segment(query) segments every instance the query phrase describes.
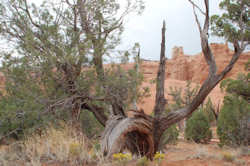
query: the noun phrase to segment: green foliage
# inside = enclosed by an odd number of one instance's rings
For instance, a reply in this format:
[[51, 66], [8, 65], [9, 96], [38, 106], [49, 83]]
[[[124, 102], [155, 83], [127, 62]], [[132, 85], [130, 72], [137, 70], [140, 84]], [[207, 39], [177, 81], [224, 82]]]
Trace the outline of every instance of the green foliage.
[[[177, 130], [177, 125], [175, 124], [171, 126], [166, 130], [165, 130], [162, 136], [161, 137], [159, 148], [160, 150], [164, 150], [165, 147], [166, 149], [166, 145], [169, 144], [176, 144], [178, 140], [179, 132], [178, 128]], [[167, 110], [163, 113], [168, 114], [166, 113], [170, 112], [170, 109], [165, 109]]]
[[221, 16], [217, 15], [213, 15], [211, 18], [211, 29], [214, 35], [216, 35], [224, 38], [230, 42], [239, 41], [241, 41], [242, 38], [244, 42], [245, 41], [249, 41], [250, 39], [250, 32], [248, 27], [250, 26], [250, 14], [249, 12], [250, 4], [249, 0], [223, 0], [219, 5], [222, 10], [224, 10], [224, 12]]
[[163, 134], [161, 138], [161, 142], [159, 147], [161, 147], [158, 149], [164, 149], [165, 147], [165, 145], [170, 144], [176, 144], [178, 139], [179, 134], [179, 130], [177, 129], [177, 125], [173, 125], [167, 129]]
[[[47, 108], [45, 106], [40, 104], [41, 100], [45, 95], [41, 90], [41, 88], [37, 82], [33, 82], [30, 75], [27, 74], [23, 66], [9, 66], [6, 72], [5, 91], [6, 95], [2, 96], [0, 102], [0, 119], [1, 123], [0, 128], [0, 135], [6, 135], [10, 131], [17, 131], [13, 133], [20, 136], [24, 134], [24, 129], [28, 129], [31, 130], [35, 127], [40, 127], [41, 124], [45, 123], [45, 119], [50, 117], [45, 116], [41, 117], [41, 111]], [[36, 96], [40, 96], [40, 98], [36, 98]], [[5, 69], [5, 66], [2, 67]]]
[[126, 109], [126, 108], [132, 101], [136, 99], [138, 100], [149, 92], [145, 89], [140, 90], [138, 86], [135, 85], [139, 85], [143, 82], [143, 77], [142, 73], [138, 73], [133, 69], [126, 71], [125, 70], [121, 68], [121, 66], [114, 65], [109, 69], [105, 72], [106, 78], [103, 83], [106, 87], [106, 93], [103, 94], [107, 95], [104, 97], [111, 99], [111, 103], [115, 101], [121, 104], [122, 107]]
[[[15, 131], [14, 134], [21, 137], [25, 133], [29, 133], [35, 130], [44, 126], [51, 121], [55, 122], [59, 119], [69, 119], [70, 115], [70, 112], [65, 110], [70, 108], [59, 109], [53, 110], [53, 114], [50, 113], [48, 107], [54, 103], [55, 101], [63, 98], [67, 98], [68, 95], [66, 90], [62, 87], [65, 85], [61, 85], [53, 78], [58, 76], [63, 77], [63, 73], [53, 73], [45, 67], [41, 67], [37, 66], [36, 69], [29, 65], [29, 62], [25, 61], [25, 58], [17, 58], [5, 57], [4, 62], [2, 69], [5, 76], [5, 95], [2, 96], [0, 102], [0, 119], [1, 123], [0, 128], [0, 134], [5, 136], [8, 132]], [[77, 81], [81, 87], [78, 89], [84, 89], [88, 90], [91, 82], [91, 77], [89, 77], [84, 80], [80, 77]], [[85, 77], [90, 74], [87, 72], [81, 74], [81, 76]]]
[[[1, 0], [0, 7], [0, 37], [6, 41], [11, 46], [8, 51], [1, 53], [2, 65], [0, 70], [4, 75], [6, 80], [5, 85], [5, 91], [0, 101], [0, 135], [5, 135], [12, 131], [19, 131], [15, 134], [23, 133], [31, 129], [39, 128], [50, 121], [55, 122], [58, 120], [75, 121], [79, 119], [82, 123], [83, 130], [87, 133], [88, 136], [92, 136], [101, 130], [100, 126], [94, 118], [92, 113], [85, 111], [87, 109], [91, 111], [90, 107], [94, 105], [102, 110], [104, 114], [108, 114], [109, 106], [115, 103], [120, 107], [126, 107], [135, 97], [138, 101], [143, 94], [139, 91], [139, 87], [134, 84], [140, 84], [143, 78], [140, 73], [133, 72], [136, 70], [125, 71], [117, 65], [106, 70], [104, 70], [103, 64], [106, 58], [116, 56], [118, 51], [116, 47], [120, 42], [121, 33], [123, 32], [123, 20], [130, 12], [140, 13], [143, 11], [144, 5], [141, 0], [126, 0], [127, 4], [126, 8], [121, 8], [118, 0], [111, 0], [71, 1], [68, 3], [65, 1], [56, 2], [52, 1], [45, 1], [40, 7], [25, 0]], [[88, 108], [83, 107], [84, 104], [88, 104]], [[134, 56], [133, 52], [128, 55]], [[72, 4], [74, 3], [85, 3], [83, 4]]]
[[191, 81], [187, 81], [186, 84], [186, 86], [184, 90], [181, 88], [174, 87], [170, 87], [170, 91], [169, 95], [172, 96], [173, 99], [175, 103], [171, 105], [172, 110], [173, 109], [177, 109], [182, 108], [191, 103], [191, 102], [197, 93], [198, 93], [199, 87], [198, 85], [192, 88]]
[[191, 117], [187, 120], [187, 125], [185, 129], [185, 137], [187, 140], [191, 140], [197, 143], [208, 143], [212, 137], [212, 131], [210, 130], [210, 126], [209, 121], [207, 117], [202, 109], [200, 109], [193, 113]]
[[[245, 74], [239, 74], [237, 79], [233, 80], [234, 79], [227, 79], [221, 82], [221, 88], [227, 92], [227, 94], [224, 98], [224, 104], [222, 109], [219, 115], [217, 127], [217, 133], [219, 137], [220, 141], [220, 146], [227, 145], [231, 146], [246, 145], [250, 145], [250, 134], [249, 136], [250, 131], [249, 127], [250, 123], [250, 74], [249, 72]], [[248, 70], [249, 61], [246, 65], [246, 72]]]
[[202, 106], [202, 108], [204, 112], [210, 123], [216, 120], [216, 118], [213, 112], [214, 111], [216, 111], [212, 102], [210, 98], [209, 98], [206, 104]]
[[83, 131], [83, 132], [88, 138], [92, 138], [98, 136], [101, 132], [103, 128], [103, 127], [97, 120], [92, 113], [86, 110], [85, 110], [81, 112], [80, 117], [81, 127]]
[[224, 105], [219, 115], [217, 127], [217, 133], [219, 137], [221, 146], [225, 145], [234, 146], [242, 145], [246, 145], [250, 143], [249, 128], [246, 126], [249, 126], [250, 114], [250, 104], [242, 98], [238, 96], [232, 96], [225, 96], [224, 101]]
[[228, 93], [234, 95], [239, 96], [243, 98], [247, 101], [250, 101], [250, 73], [246, 73], [248, 74], [239, 74], [237, 79], [235, 80], [231, 79], [227, 79], [223, 81], [222, 82], [220, 85], [221, 89], [225, 90]]

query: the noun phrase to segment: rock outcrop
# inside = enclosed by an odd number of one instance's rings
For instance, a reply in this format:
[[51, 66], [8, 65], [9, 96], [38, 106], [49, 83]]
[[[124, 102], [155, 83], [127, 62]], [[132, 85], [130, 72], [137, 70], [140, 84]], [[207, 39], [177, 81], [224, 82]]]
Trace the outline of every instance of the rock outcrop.
[[[207, 78], [208, 72], [208, 66], [205, 61], [201, 53], [194, 55], [184, 55], [182, 47], [174, 47], [172, 53], [172, 58], [166, 61], [166, 79], [172, 79], [184, 81], [189, 80], [196, 83], [201, 83]], [[216, 44], [214, 43], [210, 45], [216, 61], [218, 68], [218, 72], [222, 71], [230, 61], [234, 52], [229, 49], [227, 44]], [[229, 77], [236, 78], [239, 72], [244, 72], [244, 66], [246, 62], [250, 59], [250, 52], [246, 52], [248, 53], [243, 53], [239, 59], [230, 73], [225, 77]], [[142, 61], [142, 69], [146, 77], [150, 74], [154, 75], [153, 77], [157, 74], [158, 62]]]
[[[194, 55], [185, 55], [182, 47], [174, 47], [172, 51], [172, 58], [166, 61], [166, 70], [165, 93], [166, 97], [170, 103], [172, 98], [168, 95], [170, 87], [184, 88], [186, 85], [186, 81], [191, 80], [189, 81], [193, 82], [192, 86], [201, 85], [203, 81], [207, 78], [208, 72], [208, 67], [202, 53]], [[158, 62], [143, 61], [141, 66], [141, 70], [143, 70], [145, 81], [142, 86], [150, 87], [151, 96], [143, 100], [139, 107], [144, 109], [146, 113], [150, 113], [153, 109], [155, 98], [155, 85], [150, 84], [150, 80], [152, 80], [156, 78], [158, 67]], [[215, 58], [218, 68], [218, 72], [222, 71], [230, 61], [233, 54], [233, 51], [229, 49], [228, 44], [218, 44], [212, 43], [210, 46]], [[230, 77], [231, 78], [236, 78], [239, 72], [243, 73], [245, 72], [244, 67], [246, 63], [250, 58], [250, 52], [246, 52], [248, 53], [243, 53], [237, 62], [232, 70], [227, 74], [226, 78]], [[209, 95], [214, 105], [222, 104], [224, 95], [224, 93], [220, 89], [218, 84], [214, 89]]]

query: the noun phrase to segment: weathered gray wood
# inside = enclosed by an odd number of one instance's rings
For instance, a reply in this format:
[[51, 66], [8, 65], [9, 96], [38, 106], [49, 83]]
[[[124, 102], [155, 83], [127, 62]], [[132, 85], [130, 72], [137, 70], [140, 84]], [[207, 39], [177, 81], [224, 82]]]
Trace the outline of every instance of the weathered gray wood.
[[[138, 134], [144, 136], [142, 137], [138, 137], [138, 139], [132, 140], [137, 142], [129, 142], [136, 145], [138, 149], [137, 155], [138, 154], [142, 153], [151, 159], [154, 152], [154, 148], [152, 130], [152, 120], [151, 122], [149, 118], [143, 117], [142, 113], [140, 116], [140, 112], [137, 113], [135, 112], [136, 115], [133, 117], [129, 117], [125, 118], [121, 116], [111, 116], [110, 118], [107, 122], [105, 129], [102, 136], [101, 147], [103, 154], [107, 157], [111, 157], [113, 153], [118, 153], [122, 151], [126, 148], [130, 151], [129, 147], [126, 146], [130, 140], [131, 139], [128, 139], [129, 134], [138, 133]], [[147, 147], [146, 149], [142, 149], [141, 145], [143, 146], [144, 143]], [[146, 153], [142, 152], [140, 152], [144, 150]]]
[[162, 33], [161, 51], [160, 54], [160, 64], [158, 70], [156, 84], [156, 95], [154, 111], [156, 119], [157, 117], [158, 119], [165, 110], [166, 101], [164, 93], [165, 74], [165, 65], [166, 61], [165, 52], [165, 34], [166, 28], [165, 21], [163, 22]]
[[165, 93], [164, 89], [165, 81], [165, 66], [166, 62], [165, 51], [165, 36], [166, 28], [165, 21], [163, 22], [162, 33], [161, 51], [160, 54], [160, 61], [157, 75], [156, 84], [156, 93], [155, 106], [153, 111], [154, 113], [154, 120], [153, 125], [154, 131], [153, 129], [154, 143], [154, 147], [155, 151], [154, 154], [158, 149], [160, 142], [161, 135], [164, 133], [160, 130], [156, 130], [160, 127], [160, 123], [161, 123], [159, 120], [164, 112], [166, 108], [165, 107], [167, 101], [164, 94]]

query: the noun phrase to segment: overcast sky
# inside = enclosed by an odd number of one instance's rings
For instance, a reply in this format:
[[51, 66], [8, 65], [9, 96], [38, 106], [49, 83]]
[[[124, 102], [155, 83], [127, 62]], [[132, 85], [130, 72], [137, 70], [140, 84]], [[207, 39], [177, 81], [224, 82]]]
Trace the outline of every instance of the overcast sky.
[[[122, 37], [122, 42], [121, 49], [128, 49], [132, 47], [136, 42], [140, 43], [141, 49], [141, 58], [153, 60], [159, 60], [161, 37], [161, 29], [163, 20], [167, 21], [166, 22], [166, 56], [171, 57], [172, 48], [175, 46], [183, 46], [185, 55], [186, 54], [192, 55], [201, 52], [200, 41], [197, 25], [196, 25], [192, 9], [192, 5], [186, 0], [145, 0], [145, 9], [141, 16], [130, 16], [125, 23], [125, 29], [124, 33]], [[210, 15], [220, 13], [218, 6], [221, 0], [210, 0]], [[222, 40], [214, 37], [210, 37], [210, 42], [225, 42]], [[203, 0], [193, 0], [200, 6], [204, 9]], [[33, 2], [39, 5], [43, 0], [29, 0], [29, 2]]]
[[[141, 49], [141, 57], [145, 59], [157, 60], [159, 59], [161, 38], [161, 29], [163, 20], [167, 21], [166, 22], [166, 56], [171, 57], [171, 51], [174, 46], [183, 46], [185, 54], [189, 54], [192, 55], [201, 52], [200, 39], [198, 29], [194, 17], [193, 13], [192, 6], [187, 0], [144, 0], [145, 4], [145, 9], [142, 15], [129, 17], [125, 24], [125, 31], [122, 37], [122, 49], [128, 49], [132, 47], [136, 42], [140, 43]], [[220, 13], [219, 4], [222, 0], [210, 0], [210, 15]], [[204, 8], [203, 0], [192, 0], [195, 2], [202, 8]], [[225, 42], [217, 38], [211, 37], [209, 42]], [[29, 0], [32, 2], [38, 3], [42, 2], [42, 0]]]
[[[171, 51], [174, 46], [183, 46], [185, 54], [193, 55], [201, 51], [200, 43], [200, 39], [198, 29], [194, 17], [192, 9], [192, 5], [186, 0], [145, 0], [146, 6], [144, 13], [140, 16], [129, 18], [129, 20], [125, 27], [125, 32], [123, 36], [123, 46], [128, 47], [132, 45], [136, 42], [139, 42], [141, 46], [141, 57], [147, 59], [158, 60], [159, 58], [160, 51], [161, 33], [162, 21], [166, 19], [166, 53], [167, 57], [171, 57]], [[221, 12], [218, 6], [221, 0], [210, 0], [210, 14], [217, 14]], [[222, 40], [214, 37], [210, 37], [210, 42], [225, 42]], [[203, 4], [203, 0], [195, 0], [201, 7]]]

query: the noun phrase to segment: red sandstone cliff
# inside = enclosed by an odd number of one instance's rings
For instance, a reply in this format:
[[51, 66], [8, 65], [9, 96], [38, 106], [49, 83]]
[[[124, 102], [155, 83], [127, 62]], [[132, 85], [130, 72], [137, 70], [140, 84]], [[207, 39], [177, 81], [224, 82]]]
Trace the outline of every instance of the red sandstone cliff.
[[[196, 83], [202, 83], [206, 78], [208, 74], [208, 67], [201, 53], [194, 55], [184, 55], [183, 48], [181, 47], [174, 47], [172, 53], [172, 58], [166, 61], [166, 79], [172, 79], [184, 81], [189, 80]], [[218, 72], [221, 72], [230, 61], [233, 54], [233, 51], [230, 50], [227, 45], [223, 44], [210, 44], [211, 48], [215, 58], [218, 68]], [[250, 59], [250, 52], [246, 52], [248, 53], [243, 53], [237, 62], [232, 70], [226, 77], [231, 77], [235, 78], [239, 72], [244, 72], [244, 66], [246, 62]], [[158, 62], [142, 61], [142, 69], [146, 77], [151, 74], [155, 76], [157, 72], [158, 68]]]

